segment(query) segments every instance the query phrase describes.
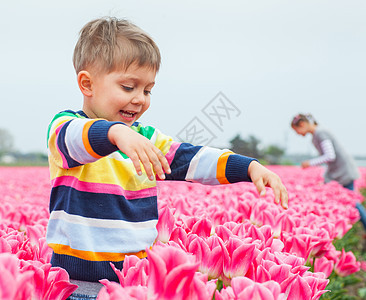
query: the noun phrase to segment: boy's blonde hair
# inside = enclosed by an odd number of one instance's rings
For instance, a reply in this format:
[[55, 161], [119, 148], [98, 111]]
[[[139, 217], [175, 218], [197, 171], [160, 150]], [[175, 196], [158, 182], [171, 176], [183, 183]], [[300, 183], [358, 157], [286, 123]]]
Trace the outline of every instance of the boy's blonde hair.
[[123, 68], [125, 71], [131, 64], [136, 63], [140, 66], [149, 66], [157, 72], [160, 67], [161, 58], [159, 49], [153, 40], [141, 29], [127, 20], [122, 20], [112, 17], [105, 17], [88, 22], [80, 31], [80, 35], [74, 50], [73, 59], [74, 67], [77, 73], [88, 68], [101, 72], [109, 73], [114, 71], [118, 68]]

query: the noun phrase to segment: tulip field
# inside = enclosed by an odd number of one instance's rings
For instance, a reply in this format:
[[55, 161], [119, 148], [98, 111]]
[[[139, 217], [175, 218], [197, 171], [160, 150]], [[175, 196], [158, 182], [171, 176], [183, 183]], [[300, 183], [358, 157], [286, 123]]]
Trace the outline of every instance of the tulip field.
[[[293, 166], [270, 166], [281, 178], [289, 193], [289, 209], [285, 210], [275, 202], [271, 189], [267, 189], [266, 195], [259, 197], [253, 183], [240, 183], [217, 186], [205, 186], [197, 183], [175, 182], [158, 182], [159, 208], [158, 236], [153, 246], [146, 250], [148, 258], [141, 260], [134, 256], [127, 256], [122, 270], [118, 270], [111, 264], [119, 279], [119, 283], [101, 279], [103, 286], [96, 299], [214, 299], [218, 300], [235, 299], [291, 300], [312, 299], [343, 299], [341, 294], [335, 295], [335, 290], [329, 290], [330, 282], [360, 274], [365, 277], [366, 262], [356, 257], [352, 251], [336, 248], [335, 244], [343, 238], [360, 219], [355, 204], [365, 198], [357, 191], [366, 187], [366, 168], [360, 168], [362, 176], [356, 183], [357, 192], [348, 191], [334, 182], [323, 184], [322, 168], [303, 169]], [[49, 215], [48, 206], [50, 187], [48, 167], [0, 167], [0, 299], [66, 299], [78, 287], [70, 282], [68, 273], [64, 270], [50, 266], [51, 251], [45, 242], [46, 228]]]

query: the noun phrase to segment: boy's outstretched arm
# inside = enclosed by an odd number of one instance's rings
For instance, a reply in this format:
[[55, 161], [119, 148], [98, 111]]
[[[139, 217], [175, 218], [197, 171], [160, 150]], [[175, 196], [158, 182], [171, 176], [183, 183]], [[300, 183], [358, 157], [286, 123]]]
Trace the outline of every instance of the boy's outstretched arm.
[[[164, 173], [174, 175], [168, 176], [170, 180], [184, 180], [196, 182], [202, 181], [211, 184], [215, 184], [217, 173], [217, 168], [212, 168], [213, 164], [203, 172], [212, 173], [211, 169], [214, 169], [214, 179], [210, 181], [208, 173], [203, 176], [203, 180], [198, 180], [190, 169], [192, 161], [198, 162], [197, 155], [191, 156], [186, 154], [193, 151], [188, 149], [195, 148], [193, 152], [198, 153], [201, 147], [187, 146], [187, 151], [182, 150], [178, 160], [180, 166], [186, 165], [186, 171], [179, 170], [177, 174], [173, 174], [169, 164], [166, 158], [159, 148], [153, 145], [150, 140], [141, 135], [122, 124], [116, 124], [111, 126], [108, 132], [108, 137], [111, 143], [115, 145], [131, 159], [139, 175], [141, 171], [140, 161], [151, 181], [154, 177], [154, 171], [162, 180], [166, 179]], [[273, 188], [276, 203], [281, 203], [282, 207], [288, 209], [288, 196], [287, 191], [278, 175], [269, 170], [253, 159], [249, 165], [247, 174], [256, 187], [262, 197], [266, 191], [265, 186]], [[211, 161], [214, 156], [209, 150], [208, 160]], [[204, 156], [201, 151], [199, 157], [203, 158]], [[216, 155], [222, 155], [221, 151]]]
[[288, 208], [288, 193], [279, 176], [273, 172], [269, 170], [256, 161], [252, 161], [248, 168], [248, 175], [256, 187], [260, 196], [264, 196], [266, 191], [265, 187], [267, 186], [272, 188], [275, 196], [275, 202], [278, 204], [281, 200], [281, 206], [286, 209]]

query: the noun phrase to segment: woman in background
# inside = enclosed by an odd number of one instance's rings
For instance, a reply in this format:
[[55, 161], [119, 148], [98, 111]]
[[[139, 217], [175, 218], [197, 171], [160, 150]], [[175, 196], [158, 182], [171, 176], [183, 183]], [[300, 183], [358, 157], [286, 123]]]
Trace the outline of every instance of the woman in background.
[[[302, 162], [302, 167], [305, 168], [312, 166], [317, 166], [325, 163], [327, 166], [324, 176], [325, 183], [329, 182], [333, 180], [336, 181], [344, 187], [350, 190], [354, 190], [354, 182], [360, 175], [359, 171], [352, 157], [350, 156], [329, 131], [321, 127], [310, 114], [305, 115], [303, 114], [298, 114], [292, 119], [291, 126], [297, 134], [304, 136], [309, 133], [312, 135], [312, 142], [320, 155], [312, 159]], [[362, 223], [366, 230], [366, 211], [361, 203], [357, 203], [356, 206], [360, 213]]]

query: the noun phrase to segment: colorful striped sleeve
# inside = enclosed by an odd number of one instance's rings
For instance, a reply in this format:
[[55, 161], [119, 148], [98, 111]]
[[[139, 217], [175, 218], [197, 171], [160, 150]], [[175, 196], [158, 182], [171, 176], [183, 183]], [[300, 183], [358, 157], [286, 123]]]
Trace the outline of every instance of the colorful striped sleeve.
[[119, 149], [115, 145], [111, 144], [108, 138], [108, 131], [111, 126], [117, 123], [124, 124], [120, 122], [111, 122], [101, 119], [90, 119], [82, 117], [78, 117], [78, 115], [68, 111], [57, 115], [50, 124], [48, 138], [49, 153], [56, 163], [66, 169], [78, 166], [95, 161]]
[[182, 180], [210, 185], [214, 185], [232, 183], [251, 180], [248, 176], [248, 168], [250, 163], [256, 159], [236, 154], [231, 151], [226, 149], [222, 150], [205, 146], [196, 146], [189, 143], [184, 143], [174, 142], [171, 137], [166, 136], [156, 129], [151, 137], [151, 141], [161, 150], [169, 162], [172, 172], [171, 174], [166, 174], [166, 180]]

